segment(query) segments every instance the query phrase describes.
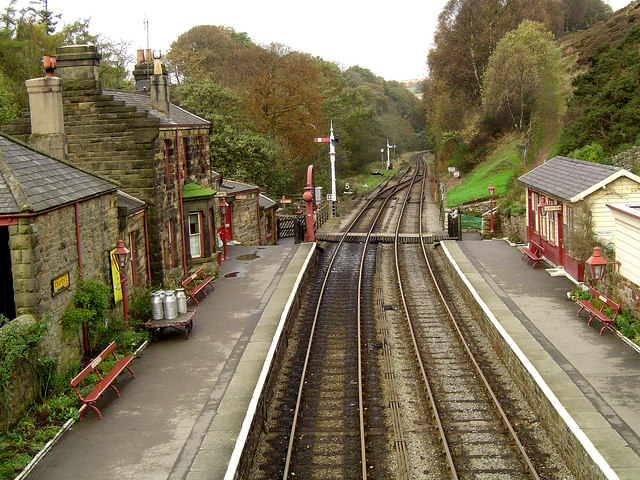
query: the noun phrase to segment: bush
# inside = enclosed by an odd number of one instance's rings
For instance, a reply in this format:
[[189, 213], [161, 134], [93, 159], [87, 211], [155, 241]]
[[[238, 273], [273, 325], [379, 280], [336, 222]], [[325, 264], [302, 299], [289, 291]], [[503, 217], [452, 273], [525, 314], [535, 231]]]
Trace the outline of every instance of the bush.
[[[76, 335], [86, 323], [90, 352], [103, 350], [111, 341], [116, 341], [123, 350], [128, 352], [134, 346], [149, 338], [147, 332], [136, 332], [127, 328], [121, 315], [110, 313], [108, 308], [110, 303], [111, 293], [110, 287], [96, 280], [81, 281], [73, 297], [62, 318], [65, 331]], [[150, 318], [150, 291], [149, 294], [149, 315], [145, 314], [146, 290], [142, 289], [141, 293], [133, 296], [133, 310], [136, 322]]]
[[573, 158], [592, 162], [597, 163], [605, 163], [604, 151], [601, 145], [596, 143], [592, 143], [583, 147], [579, 149], [574, 150], [569, 153], [569, 157]]

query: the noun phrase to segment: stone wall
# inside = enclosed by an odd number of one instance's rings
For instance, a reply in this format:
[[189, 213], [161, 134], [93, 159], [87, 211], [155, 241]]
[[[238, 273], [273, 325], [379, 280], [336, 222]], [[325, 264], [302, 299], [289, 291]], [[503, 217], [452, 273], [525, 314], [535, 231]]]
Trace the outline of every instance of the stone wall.
[[[14, 366], [14, 370], [9, 379], [10, 391], [8, 399], [7, 397], [6, 410], [0, 407], [0, 429], [10, 425], [20, 417], [31, 405], [37, 393], [36, 390], [37, 381], [34, 370], [27, 362], [21, 361]], [[32, 325], [36, 322], [36, 318], [31, 315], [22, 315], [11, 322], [3, 326], [1, 330], [16, 328]]]
[[[33, 323], [36, 319], [49, 318], [49, 329], [41, 344], [41, 355], [54, 358], [61, 366], [79, 360], [82, 353], [81, 337], [62, 334], [61, 316], [71, 299], [79, 281], [78, 246], [76, 234], [76, 207], [72, 204], [32, 217], [21, 217], [18, 225], [9, 227], [9, 247], [11, 251], [11, 265], [17, 315], [25, 314], [2, 328], [12, 328], [23, 323]], [[109, 251], [115, 247], [117, 236], [117, 200], [115, 191], [77, 204], [83, 279], [96, 278], [110, 285]], [[35, 399], [37, 379], [32, 368], [22, 362], [11, 379], [12, 391], [10, 406], [11, 416], [9, 420], [17, 418]], [[54, 295], [52, 288], [52, 280], [65, 274], [69, 274], [69, 288]], [[7, 421], [0, 414], [0, 423]]]
[[266, 210], [261, 208], [260, 213], [261, 242], [262, 245], [275, 245], [277, 242], [277, 238], [275, 222], [275, 208], [271, 208]]
[[[155, 245], [150, 249], [151, 265], [154, 284], [170, 285], [183, 277], [182, 264], [183, 249], [182, 236], [183, 231], [188, 235], [188, 216], [185, 210], [183, 222], [180, 221], [180, 209], [178, 179], [184, 184], [186, 177], [203, 187], [215, 189], [215, 185], [211, 178], [209, 163], [208, 136], [209, 132], [207, 127], [195, 127], [191, 128], [160, 128], [158, 138], [154, 144], [154, 169], [156, 181], [153, 201], [145, 199], [150, 205], [148, 222], [150, 238], [150, 245]], [[170, 221], [174, 222], [175, 238], [172, 248]], [[170, 255], [173, 247], [173, 258], [166, 258]], [[185, 241], [185, 246], [188, 242], [188, 236]], [[178, 161], [177, 153], [180, 157]]]
[[258, 216], [257, 208], [258, 192], [252, 192], [244, 193], [243, 191], [242, 195], [248, 197], [242, 200], [233, 199], [232, 206], [232, 217], [233, 239], [245, 245], [259, 245]]
[[[59, 319], [70, 300], [79, 280], [78, 257], [76, 234], [76, 217], [74, 204], [63, 207], [38, 216], [21, 218], [18, 225], [9, 227], [12, 270], [17, 314], [32, 313], [38, 318], [50, 315], [51, 326], [45, 347], [46, 354], [65, 362], [79, 355], [79, 342], [63, 337]], [[78, 203], [78, 212], [83, 279], [98, 278], [106, 283], [110, 284], [109, 251], [115, 247], [117, 240], [117, 195], [113, 192]], [[70, 289], [52, 295], [52, 280], [68, 272], [70, 280]]]

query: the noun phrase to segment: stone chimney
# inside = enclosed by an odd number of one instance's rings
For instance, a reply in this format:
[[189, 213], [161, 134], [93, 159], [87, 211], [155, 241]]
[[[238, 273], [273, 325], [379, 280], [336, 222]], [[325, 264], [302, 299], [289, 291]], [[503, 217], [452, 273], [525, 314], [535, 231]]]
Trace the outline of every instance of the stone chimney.
[[66, 137], [64, 126], [63, 104], [62, 99], [61, 78], [53, 76], [56, 66], [56, 58], [47, 56], [42, 59], [48, 76], [27, 80], [25, 83], [29, 97], [31, 130], [30, 143], [57, 158], [65, 159], [67, 155]]
[[169, 119], [171, 115], [167, 76], [167, 72], [166, 68], [160, 59], [160, 52], [153, 52], [149, 49], [143, 50], [137, 50], [137, 63], [134, 69], [133, 73], [136, 84], [136, 89], [150, 95], [150, 108], [154, 110], [163, 113]]
[[168, 118], [172, 117], [171, 116], [169, 97], [167, 81], [167, 76], [162, 74], [155, 74], [151, 76], [150, 83], [150, 108], [164, 114]]
[[75, 45], [59, 47], [56, 51], [58, 74], [64, 81], [66, 92], [80, 90], [90, 93], [100, 94], [101, 89], [98, 71], [101, 57], [97, 51], [96, 47], [92, 45]]

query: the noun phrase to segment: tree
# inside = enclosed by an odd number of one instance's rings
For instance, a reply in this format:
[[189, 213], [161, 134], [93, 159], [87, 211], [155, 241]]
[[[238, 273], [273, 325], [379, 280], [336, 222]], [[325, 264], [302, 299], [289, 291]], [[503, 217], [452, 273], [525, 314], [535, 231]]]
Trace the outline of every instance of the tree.
[[527, 112], [535, 107], [535, 104], [547, 96], [555, 96], [559, 79], [561, 54], [554, 42], [553, 35], [540, 23], [525, 20], [513, 31], [506, 34], [498, 43], [489, 60], [488, 68], [483, 80], [484, 89], [483, 102], [488, 109], [496, 110], [506, 108], [517, 131], [522, 131]]
[[57, 47], [68, 44], [95, 44], [102, 50], [103, 57], [100, 74], [106, 88], [122, 87], [126, 82], [125, 43], [114, 43], [89, 33], [89, 20], [77, 20], [65, 26], [59, 31], [55, 31], [56, 22], [49, 22], [47, 18], [61, 18], [49, 12], [46, 0], [37, 3], [42, 4], [44, 10], [40, 11], [32, 7], [18, 11], [13, 0], [5, 9], [1, 17], [0, 32], [0, 73], [3, 77], [0, 83], [0, 95], [5, 103], [2, 106], [1, 122], [9, 121], [8, 115], [26, 108], [28, 104], [24, 81], [30, 78], [43, 76], [42, 56], [47, 55], [54, 55]]

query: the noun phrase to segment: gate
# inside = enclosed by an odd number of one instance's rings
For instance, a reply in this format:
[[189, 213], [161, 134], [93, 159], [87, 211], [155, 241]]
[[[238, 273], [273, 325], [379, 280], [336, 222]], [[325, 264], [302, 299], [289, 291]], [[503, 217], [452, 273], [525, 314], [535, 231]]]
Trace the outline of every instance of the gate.
[[296, 237], [296, 241], [301, 241], [304, 237], [304, 216], [288, 215], [279, 215], [277, 218], [277, 234], [278, 238]]
[[457, 240], [462, 240], [461, 232], [462, 234], [462, 215], [456, 213], [454, 214], [448, 214], [447, 218], [448, 222], [448, 232], [449, 238], [454, 238]]

